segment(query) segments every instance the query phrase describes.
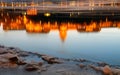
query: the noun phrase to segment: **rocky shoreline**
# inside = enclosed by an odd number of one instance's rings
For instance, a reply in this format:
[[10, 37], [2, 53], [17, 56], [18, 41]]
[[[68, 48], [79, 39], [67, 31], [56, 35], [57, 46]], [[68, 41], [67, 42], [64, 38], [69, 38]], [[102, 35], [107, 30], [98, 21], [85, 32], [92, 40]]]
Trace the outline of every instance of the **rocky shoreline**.
[[84, 59], [67, 59], [54, 57], [43, 54], [36, 53], [24, 51], [18, 48], [12, 47], [8, 47], [1, 45], [0, 46], [0, 75], [34, 75], [32, 74], [37, 75], [120, 75], [120, 66], [111, 65], [103, 62], [94, 62]]

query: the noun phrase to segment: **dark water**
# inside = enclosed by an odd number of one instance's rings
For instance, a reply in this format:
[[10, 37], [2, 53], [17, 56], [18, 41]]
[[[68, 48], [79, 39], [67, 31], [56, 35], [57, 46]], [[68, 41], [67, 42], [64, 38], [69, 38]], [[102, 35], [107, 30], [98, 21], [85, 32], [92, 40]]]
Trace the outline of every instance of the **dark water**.
[[[84, 58], [89, 60], [98, 61], [103, 61], [111, 64], [120, 65], [120, 59], [119, 61], [120, 55], [120, 23], [119, 18], [117, 19], [113, 16], [110, 18], [104, 17], [105, 18], [80, 18], [76, 20], [74, 19], [68, 19], [70, 20], [64, 19], [57, 19], [52, 20], [52, 18], [46, 19], [40, 19], [33, 17], [32, 18], [28, 16], [22, 15], [11, 16], [10, 14], [1, 14], [0, 19], [0, 25], [1, 23], [0, 30], [0, 44], [8, 46], [12, 46], [21, 48], [22, 49], [27, 51], [31, 51], [41, 53], [59, 57], [66, 58]], [[111, 19], [112, 17], [114, 18], [112, 19]]]

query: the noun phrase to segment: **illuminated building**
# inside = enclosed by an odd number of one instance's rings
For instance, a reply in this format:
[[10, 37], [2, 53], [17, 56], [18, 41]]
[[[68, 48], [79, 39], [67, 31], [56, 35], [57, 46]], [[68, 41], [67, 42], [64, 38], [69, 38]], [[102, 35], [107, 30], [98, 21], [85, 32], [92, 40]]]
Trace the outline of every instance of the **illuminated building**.
[[27, 15], [37, 15], [37, 9], [35, 8], [29, 8], [31, 9], [27, 9]]
[[38, 6], [47, 7], [54, 7], [58, 8], [59, 6], [59, 8], [63, 7], [67, 8], [65, 7], [69, 8], [76, 7], [85, 6], [92, 7], [96, 6], [99, 7], [108, 6], [112, 7], [116, 6], [120, 6], [120, 1], [118, 0], [56, 0], [58, 1], [54, 0], [21, 0], [23, 1], [19, 0], [1, 0], [0, 5], [2, 7], [7, 7], [8, 6], [14, 8], [12, 7], [16, 8], [21, 7], [23, 8], [30, 7], [32, 8], [33, 6], [37, 8]]
[[120, 22], [117, 22], [117, 27], [119, 27], [120, 29]]
[[100, 22], [92, 21], [88, 23], [86, 22], [79, 23], [73, 22], [61, 22], [57, 21], [51, 22], [50, 21], [46, 22], [42, 21], [36, 22], [32, 20], [31, 20], [24, 15], [22, 16], [17, 16], [14, 18], [10, 18], [10, 16], [5, 15], [1, 16], [3, 15], [0, 16], [1, 18], [2, 16], [3, 20], [0, 20], [1, 25], [3, 26], [3, 30], [7, 31], [12, 30], [26, 30], [26, 32], [31, 33], [41, 33], [48, 34], [49, 32], [54, 30], [55, 31], [59, 31], [59, 35], [62, 41], [66, 41], [65, 40], [67, 37], [67, 31], [70, 30], [75, 30], [79, 32], [87, 32], [85, 33], [94, 32], [100, 32], [101, 29], [104, 28], [116, 27], [120, 28], [120, 21], [111, 21], [107, 19], [105, 20], [107, 21], [98, 21]]

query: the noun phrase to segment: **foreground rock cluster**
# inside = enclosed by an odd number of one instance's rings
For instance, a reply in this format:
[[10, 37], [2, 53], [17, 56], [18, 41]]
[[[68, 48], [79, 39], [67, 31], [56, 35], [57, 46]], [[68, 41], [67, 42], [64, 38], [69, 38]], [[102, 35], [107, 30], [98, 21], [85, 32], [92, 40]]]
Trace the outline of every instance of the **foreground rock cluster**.
[[[18, 66], [18, 65], [22, 65], [27, 64], [21, 59], [20, 55], [21, 56], [25, 53], [22, 51], [19, 50], [21, 49], [10, 47], [8, 47], [0, 46], [0, 67], [6, 68], [4, 67], [8, 68], [6, 67], [11, 67], [12, 68], [13, 67], [14, 68]], [[22, 55], [22, 53], [23, 53], [23, 54]], [[26, 54], [27, 56], [27, 53]]]
[[[18, 48], [11, 47], [7, 47], [0, 45], [0, 68], [19, 68], [21, 66], [23, 70], [30, 72], [35, 72], [42, 73], [40, 72], [50, 73], [54, 73], [56, 75], [77, 75], [75, 74], [80, 75], [78, 74], [82, 75], [86, 74], [87, 75], [120, 75], [120, 68], [118, 67], [114, 67], [106, 63], [100, 62], [96, 63], [98, 62], [93, 62], [83, 59], [66, 59], [54, 57], [42, 54], [29, 52], [23, 51]], [[39, 60], [39, 61], [34, 60], [30, 60], [29, 59], [31, 55], [37, 56]], [[43, 73], [43, 75], [47, 75], [45, 74]], [[27, 61], [25, 60], [29, 60], [29, 61]], [[34, 59], [34, 57], [32, 58]]]

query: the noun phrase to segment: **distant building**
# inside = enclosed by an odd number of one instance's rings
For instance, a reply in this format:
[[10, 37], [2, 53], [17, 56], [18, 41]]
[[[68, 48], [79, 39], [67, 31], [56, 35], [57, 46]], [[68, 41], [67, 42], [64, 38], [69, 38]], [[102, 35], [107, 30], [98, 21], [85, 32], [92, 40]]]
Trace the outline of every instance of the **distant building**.
[[[52, 7], [50, 6], [55, 7], [60, 7], [58, 8], [63, 7], [64, 8], [69, 7], [71, 8], [76, 7], [74, 8], [84, 6], [86, 6], [88, 11], [89, 10], [94, 10], [94, 8], [92, 8], [93, 7], [95, 6], [98, 7], [108, 6], [112, 7], [116, 6], [120, 6], [120, 0], [1, 0], [0, 2], [0, 6], [5, 7], [9, 6], [14, 7], [22, 7], [33, 6], [37, 6], [35, 7], [39, 6], [43, 6]], [[90, 8], [87, 7], [90, 7]]]

